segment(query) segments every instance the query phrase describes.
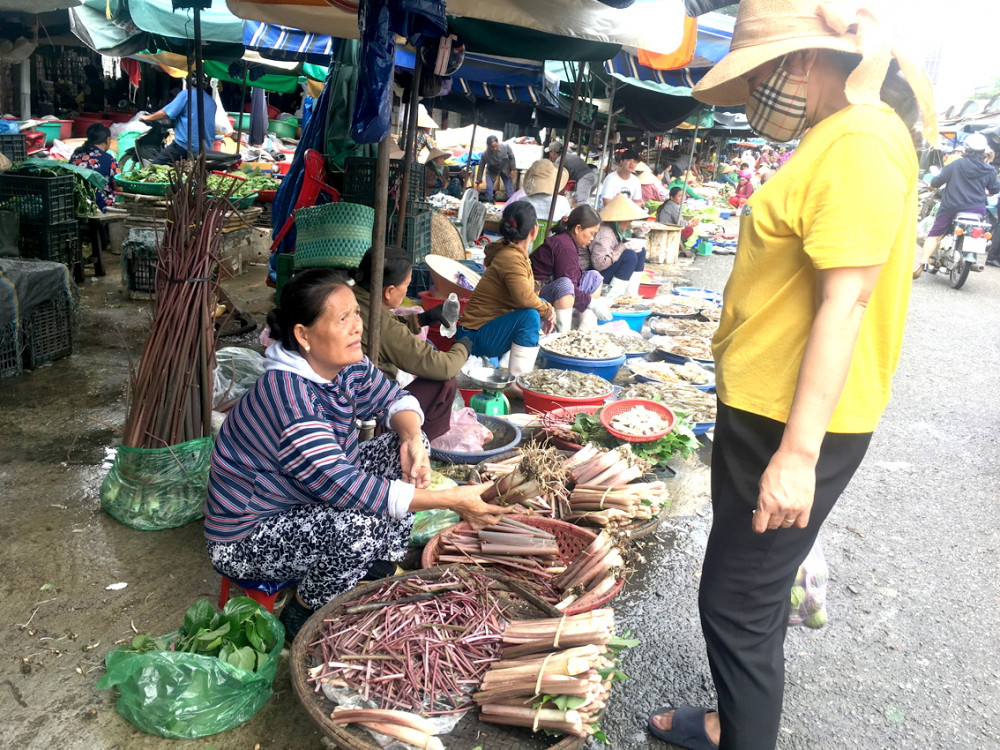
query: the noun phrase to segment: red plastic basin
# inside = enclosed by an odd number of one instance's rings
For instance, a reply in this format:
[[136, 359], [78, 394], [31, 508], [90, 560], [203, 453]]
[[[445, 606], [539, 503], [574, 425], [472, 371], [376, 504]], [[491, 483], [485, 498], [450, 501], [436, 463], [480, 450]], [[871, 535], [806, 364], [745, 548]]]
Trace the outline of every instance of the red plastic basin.
[[565, 397], [553, 396], [530, 391], [518, 382], [519, 386], [523, 392], [524, 405], [527, 413], [543, 413], [564, 407], [581, 406], [600, 406], [612, 395], [613, 390], [609, 384], [607, 393], [592, 397]]
[[446, 338], [440, 334], [440, 325], [428, 326], [427, 340], [433, 343], [439, 351], [445, 352], [450, 351], [454, 341], [454, 338]]
[[660, 283], [640, 283], [638, 290], [638, 295], [643, 298], [650, 299], [656, 297], [661, 285]]
[[[420, 300], [421, 307], [426, 311], [443, 304], [447, 299], [435, 296], [434, 292], [427, 290], [417, 293]], [[468, 297], [459, 297], [460, 314], [464, 314], [465, 308], [470, 298]]]

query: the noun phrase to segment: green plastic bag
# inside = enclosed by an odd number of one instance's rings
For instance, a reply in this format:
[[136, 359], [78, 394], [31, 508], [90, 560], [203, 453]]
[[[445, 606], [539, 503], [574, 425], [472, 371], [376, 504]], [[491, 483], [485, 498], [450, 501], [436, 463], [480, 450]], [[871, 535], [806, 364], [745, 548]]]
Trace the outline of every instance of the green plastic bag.
[[142, 449], [123, 446], [118, 448], [114, 463], [102, 483], [100, 493], [101, 507], [122, 524], [138, 530], [161, 530], [181, 526], [201, 518], [207, 495], [209, 471], [213, 440], [207, 437], [160, 449]]
[[[420, 547], [426, 545], [435, 535], [461, 521], [460, 516], [451, 510], [441, 509], [416, 512], [409, 542], [409, 547]], [[431, 471], [431, 483], [428, 489], [435, 490], [449, 489], [458, 486], [457, 482], [436, 471]]]
[[[143, 732], [171, 739], [194, 739], [229, 730], [251, 719], [270, 698], [284, 639], [284, 627], [276, 617], [260, 607], [277, 638], [276, 643], [256, 672], [238, 668], [217, 657], [169, 650], [160, 650], [137, 653], [125, 645], [109, 652], [104, 660], [108, 672], [96, 683], [99, 689], [117, 688], [120, 693], [115, 709], [128, 721]], [[245, 597], [236, 597], [226, 605], [243, 604], [242, 599], [261, 607]], [[172, 642], [179, 634], [174, 632], [157, 640]]]

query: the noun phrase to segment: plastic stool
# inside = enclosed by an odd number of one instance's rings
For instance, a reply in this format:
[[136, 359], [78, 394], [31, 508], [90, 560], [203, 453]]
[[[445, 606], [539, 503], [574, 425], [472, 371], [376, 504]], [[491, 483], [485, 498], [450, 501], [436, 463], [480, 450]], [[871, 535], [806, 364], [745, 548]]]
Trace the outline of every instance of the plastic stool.
[[264, 607], [269, 612], [273, 614], [275, 601], [278, 594], [285, 589], [294, 586], [297, 582], [281, 582], [250, 580], [231, 579], [221, 574], [220, 596], [218, 606], [222, 609], [230, 597], [230, 588], [233, 583], [243, 590], [247, 596]]

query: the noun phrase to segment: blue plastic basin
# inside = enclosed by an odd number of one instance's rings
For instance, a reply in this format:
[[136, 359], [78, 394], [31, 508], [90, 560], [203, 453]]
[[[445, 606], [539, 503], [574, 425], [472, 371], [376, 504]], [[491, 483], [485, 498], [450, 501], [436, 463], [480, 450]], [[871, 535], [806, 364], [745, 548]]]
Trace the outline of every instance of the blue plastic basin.
[[630, 329], [637, 332], [641, 332], [645, 320], [651, 315], [651, 311], [616, 312], [612, 309], [612, 322], [618, 320], [625, 320]]
[[570, 357], [543, 351], [539, 355], [540, 363], [537, 369], [543, 369], [547, 368], [569, 370], [593, 374], [608, 381], [613, 381], [626, 358], [624, 355], [614, 358], [598, 360], [589, 360]]

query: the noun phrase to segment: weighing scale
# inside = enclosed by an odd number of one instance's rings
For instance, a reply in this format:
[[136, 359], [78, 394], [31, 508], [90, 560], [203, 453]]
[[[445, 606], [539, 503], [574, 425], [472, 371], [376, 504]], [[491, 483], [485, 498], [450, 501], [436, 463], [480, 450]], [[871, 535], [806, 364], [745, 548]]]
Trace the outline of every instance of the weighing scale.
[[469, 402], [471, 408], [478, 414], [494, 416], [505, 416], [510, 414], [510, 403], [502, 391], [514, 381], [516, 376], [512, 375], [505, 369], [483, 367], [474, 369], [471, 373], [466, 373], [473, 386], [482, 388], [482, 392], [473, 395]]

